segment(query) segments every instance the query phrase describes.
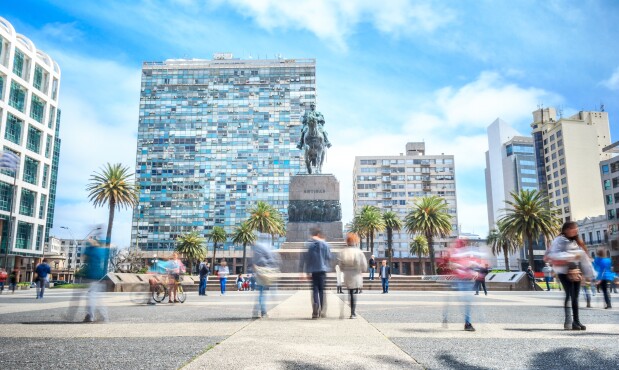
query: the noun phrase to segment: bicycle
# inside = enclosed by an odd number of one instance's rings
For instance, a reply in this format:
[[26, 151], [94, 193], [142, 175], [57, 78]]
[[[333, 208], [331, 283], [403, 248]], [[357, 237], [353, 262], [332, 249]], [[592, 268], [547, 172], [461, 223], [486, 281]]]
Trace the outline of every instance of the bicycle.
[[[153, 291], [152, 295], [154, 300], [158, 303], [163, 302], [169, 295], [169, 288], [167, 283], [159, 282], [153, 287]], [[180, 303], [184, 303], [186, 299], [186, 295], [180, 282], [175, 282], [177, 289], [177, 295], [176, 293], [177, 298]]]

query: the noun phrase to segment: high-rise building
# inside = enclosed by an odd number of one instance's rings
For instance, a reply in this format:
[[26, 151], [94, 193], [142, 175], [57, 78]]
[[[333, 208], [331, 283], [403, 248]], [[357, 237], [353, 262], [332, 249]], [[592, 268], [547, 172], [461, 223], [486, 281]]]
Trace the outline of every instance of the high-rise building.
[[[12, 152], [19, 157], [17, 170], [7, 169], [0, 170], [0, 217], [3, 221], [0, 263], [2, 265], [8, 244], [8, 267], [14, 266], [27, 275], [31, 273], [34, 262], [33, 257], [41, 257], [53, 221], [53, 217], [60, 143], [58, 136], [60, 113], [58, 109], [58, 97], [61, 73], [58, 64], [42, 51], [37, 49], [31, 40], [15, 31], [13, 27], [6, 19], [0, 18], [0, 119], [1, 125], [0, 132], [1, 150]], [[29, 278], [21, 274], [20, 279]]]
[[[132, 232], [132, 244], [144, 250], [161, 251], [174, 249], [176, 236], [194, 229], [204, 236], [215, 226], [222, 226], [228, 234], [249, 216], [248, 211], [257, 201], [266, 201], [287, 217], [289, 177], [301, 171], [301, 151], [295, 147], [300, 138], [302, 115], [316, 99], [315, 59], [236, 60], [229, 54], [215, 54], [214, 60], [168, 60], [164, 62], [148, 62], [143, 64], [142, 73], [136, 167], [136, 175], [140, 190], [139, 204], [134, 213]], [[231, 243], [227, 242], [223, 250], [230, 252]], [[224, 253], [220, 257], [232, 257]]]
[[554, 108], [544, 108], [533, 111], [533, 121], [532, 125], [540, 190], [545, 191], [549, 197], [554, 209], [563, 220], [581, 220], [587, 217], [595, 217], [605, 213], [601, 177], [599, 169], [600, 162], [611, 158], [609, 154], [602, 150], [611, 143], [610, 138], [608, 112], [581, 111], [571, 117], [556, 119], [556, 113]]
[[[402, 221], [411, 208], [415, 199], [426, 196], [436, 195], [444, 198], [448, 205], [448, 212], [452, 217], [452, 236], [458, 235], [458, 227], [454, 155], [426, 155], [424, 142], [408, 142], [406, 146], [406, 155], [403, 153], [398, 156], [356, 156], [353, 173], [353, 202], [355, 213], [366, 205], [377, 206], [382, 212], [389, 211], [394, 211]], [[394, 257], [411, 257], [409, 245], [410, 237], [405, 230], [393, 233], [393, 243]], [[387, 233], [379, 233], [374, 239], [375, 253], [378, 257], [385, 256]], [[444, 246], [445, 240], [438, 239], [434, 242], [438, 254]]]
[[521, 135], [501, 119], [497, 119], [487, 128], [489, 149], [486, 153], [486, 167], [485, 171], [489, 229], [495, 228], [496, 222], [505, 214], [502, 210], [506, 208], [505, 200], [509, 200], [510, 193], [522, 190], [538, 190], [537, 175], [534, 152], [533, 138]]
[[[607, 226], [607, 230], [602, 230], [603, 239], [606, 244], [615, 267], [615, 271], [619, 271], [619, 155], [600, 162], [600, 171], [604, 196], [605, 212], [604, 218]], [[619, 154], [619, 141], [605, 148], [603, 152], [613, 155]], [[587, 239], [583, 237], [583, 241], [587, 242]], [[588, 238], [594, 240], [600, 238]]]
[[[495, 228], [499, 219], [505, 215], [506, 201], [511, 199], [511, 193], [523, 190], [538, 190], [538, 183], [535, 158], [535, 149], [533, 139], [526, 136], [522, 136], [505, 122], [499, 118], [492, 123], [487, 129], [489, 150], [485, 153], [486, 157], [486, 164], [485, 175], [489, 230]], [[510, 268], [519, 269], [518, 258], [522, 261], [526, 260], [523, 249], [509, 257]], [[497, 258], [497, 268], [506, 269], [504, 258]]]

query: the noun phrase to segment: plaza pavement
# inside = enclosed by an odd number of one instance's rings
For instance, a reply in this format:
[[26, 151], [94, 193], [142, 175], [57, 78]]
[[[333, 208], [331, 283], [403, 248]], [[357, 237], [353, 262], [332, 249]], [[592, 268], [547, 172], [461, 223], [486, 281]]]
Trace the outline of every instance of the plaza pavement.
[[[219, 369], [399, 369], [619, 369], [619, 311], [603, 309], [601, 295], [595, 296], [592, 309], [581, 308], [581, 320], [587, 327], [587, 332], [562, 331], [562, 292], [490, 292], [489, 296], [473, 296], [473, 321], [477, 332], [463, 332], [462, 306], [454, 292], [392, 292], [386, 295], [367, 291], [359, 295], [358, 319], [350, 321], [345, 295], [328, 294], [328, 318], [311, 321], [310, 291], [275, 291], [269, 295], [269, 318], [254, 320], [251, 316], [257, 292], [230, 292], [224, 297], [212, 292], [205, 298], [189, 292], [186, 304], [133, 305], [127, 293], [105, 293], [103, 300], [109, 310], [110, 324], [85, 324], [77, 321], [83, 317], [83, 310], [71, 321], [65, 316], [74, 294], [84, 291], [47, 290], [45, 300], [35, 300], [33, 290], [0, 295], [0, 369], [128, 369]], [[441, 323], [446, 300], [451, 302], [449, 306], [449, 324], [445, 328]]]

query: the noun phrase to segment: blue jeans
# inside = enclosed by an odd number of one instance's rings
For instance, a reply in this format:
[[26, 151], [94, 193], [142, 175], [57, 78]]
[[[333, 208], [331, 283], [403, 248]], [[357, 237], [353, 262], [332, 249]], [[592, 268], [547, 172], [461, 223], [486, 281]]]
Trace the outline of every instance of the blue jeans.
[[326, 313], [326, 304], [324, 295], [324, 291], [326, 283], [326, 272], [313, 272], [312, 275], [313, 307], [313, 317], [318, 317], [322, 313]]
[[220, 286], [221, 294], [225, 294], [226, 292], [226, 286], [227, 278], [220, 278]]
[[389, 288], [389, 279], [387, 278], [381, 278], [382, 282], [383, 293], [387, 293]]
[[473, 283], [466, 281], [455, 282], [455, 288], [460, 292], [464, 292], [464, 294], [460, 294], [459, 299], [464, 302], [464, 308], [465, 324], [470, 324], [471, 314], [471, 303], [472, 297], [470, 293], [472, 284]]
[[199, 295], [204, 295], [206, 294], [206, 290], [207, 278], [206, 276], [202, 276], [200, 277], [199, 288]]
[[37, 298], [43, 298], [45, 287], [46, 279], [44, 278], [38, 278], [37, 281], [37, 289], [36, 287], [37, 293]]
[[260, 285], [257, 285], [257, 289], [259, 293], [258, 298], [257, 304], [255, 309], [256, 315], [259, 311], [262, 316], [266, 315], [267, 312], [266, 307], [266, 301], [265, 297], [264, 286]]
[[546, 277], [544, 278], [547, 288], [548, 292], [550, 289], [549, 282], [551, 281], [551, 277]]
[[370, 280], [374, 280], [374, 277], [376, 269], [372, 267], [370, 267], [369, 270], [369, 278]]

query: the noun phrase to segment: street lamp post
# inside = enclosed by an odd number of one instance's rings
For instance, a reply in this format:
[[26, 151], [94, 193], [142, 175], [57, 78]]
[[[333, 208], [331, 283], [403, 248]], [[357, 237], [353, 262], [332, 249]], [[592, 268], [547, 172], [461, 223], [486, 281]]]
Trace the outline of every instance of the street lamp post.
[[[75, 246], [75, 253], [76, 255], [72, 257], [76, 263], [75, 262], [75, 267], [73, 270], [73, 275], [72, 282], [76, 281], [75, 280], [75, 274], [77, 269], [77, 248], [78, 244], [70, 228], [65, 226], [60, 226], [61, 229], [63, 229], [67, 230], [70, 234]], [[103, 228], [100, 226], [89, 231], [86, 235], [82, 240], [84, 240], [90, 236], [93, 232], [97, 230], [101, 230]], [[69, 259], [69, 264], [68, 269], [70, 272], [71, 268], [71, 259]], [[71, 243], [69, 246], [69, 254], [71, 254]]]

